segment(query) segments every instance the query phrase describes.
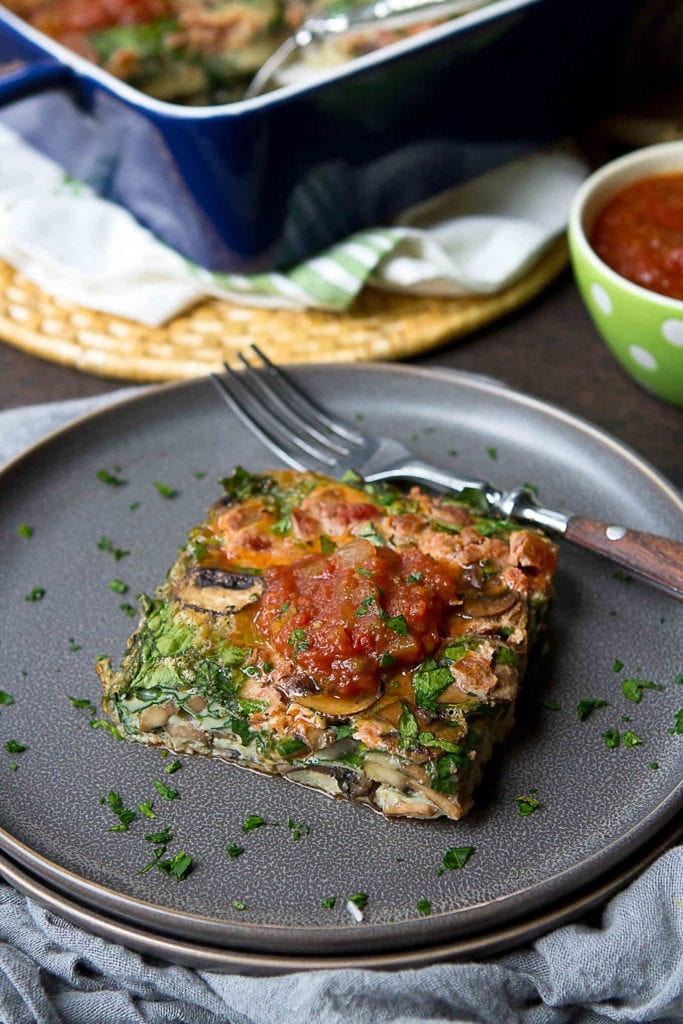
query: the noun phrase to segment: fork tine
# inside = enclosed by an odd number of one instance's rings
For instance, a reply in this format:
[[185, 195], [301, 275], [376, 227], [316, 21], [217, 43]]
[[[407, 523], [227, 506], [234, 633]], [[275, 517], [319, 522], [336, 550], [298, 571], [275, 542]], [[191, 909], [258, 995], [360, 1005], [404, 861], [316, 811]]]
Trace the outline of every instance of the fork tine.
[[345, 456], [350, 454], [349, 443], [342, 443], [327, 430], [323, 432], [315, 425], [310, 424], [300, 413], [298, 409], [293, 409], [291, 401], [287, 402], [282, 396], [276, 375], [274, 382], [267, 378], [263, 367], [256, 368], [250, 364], [243, 354], [239, 353], [239, 358], [243, 366], [244, 379], [248, 381], [254, 395], [258, 394], [281, 423], [284, 428], [288, 424], [293, 425], [293, 433], [300, 437], [302, 433], [320, 444], [324, 450], [333, 452], [337, 455]]
[[252, 392], [244, 388], [243, 382], [231, 368], [227, 367], [228, 379], [211, 374], [211, 378], [221, 396], [242, 423], [264, 444], [272, 450], [286, 463], [296, 469], [303, 470], [313, 468], [313, 462], [321, 463], [325, 468], [332, 468], [335, 464], [334, 458], [319, 451], [292, 435], [288, 430], [284, 431], [277, 419], [266, 409], [264, 409]]
[[[289, 402], [288, 408], [293, 410], [299, 415], [306, 419], [307, 423], [329, 434], [330, 432], [340, 438], [357, 445], [363, 444], [367, 438], [344, 421], [334, 419], [312, 399], [299, 388], [288, 374], [274, 363], [253, 343], [249, 349], [263, 362], [271, 382], [279, 392], [281, 398]], [[244, 357], [240, 356], [244, 363]]]

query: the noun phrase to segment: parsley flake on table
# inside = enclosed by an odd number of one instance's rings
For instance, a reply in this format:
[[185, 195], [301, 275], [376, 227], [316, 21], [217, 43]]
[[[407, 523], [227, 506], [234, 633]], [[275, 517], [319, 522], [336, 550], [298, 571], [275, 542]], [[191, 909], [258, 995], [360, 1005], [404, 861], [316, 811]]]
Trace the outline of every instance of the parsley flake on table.
[[0, 690], [0, 705], [4, 705], [6, 706], [14, 704], [14, 698], [8, 693], [6, 691]]
[[600, 698], [587, 698], [579, 701], [577, 705], [577, 714], [579, 721], [583, 721], [596, 709], [607, 706], [607, 701]]
[[25, 523], [22, 523], [17, 526], [17, 534], [21, 537], [27, 539], [31, 538], [34, 532], [33, 527]]
[[675, 735], [683, 735], [683, 707], [675, 714], [675, 723], [673, 727], [667, 730], [670, 734]]
[[419, 899], [416, 903], [416, 908], [421, 915], [425, 916], [429, 916], [431, 913], [431, 905], [429, 899]]
[[336, 896], [329, 896], [320, 900], [319, 904], [320, 908], [325, 909], [334, 909], [336, 902]]
[[624, 667], [624, 663], [618, 659], [615, 659], [613, 666], [613, 672], [617, 673], [621, 671]]
[[246, 905], [243, 901], [237, 900], [233, 900], [232, 903], [233, 908], [241, 912], [242, 911], [246, 910]]
[[360, 892], [348, 897], [348, 902], [356, 906], [359, 910], [363, 910], [367, 904], [368, 900], [368, 896], [365, 892]]
[[109, 589], [119, 594], [124, 594], [128, 592], [129, 588], [128, 584], [117, 578], [113, 578], [115, 579], [110, 580], [108, 584]]
[[227, 845], [226, 849], [226, 853], [227, 857], [231, 859], [235, 859], [239, 857], [244, 854], [245, 848], [233, 842], [232, 842]]
[[67, 637], [68, 646], [68, 650], [71, 654], [81, 650], [81, 645], [76, 642], [74, 637]]
[[157, 815], [153, 810], [153, 802], [150, 798], [149, 800], [142, 802], [138, 805], [138, 811], [145, 817], [149, 819], [156, 819]]
[[42, 600], [45, 595], [46, 589], [40, 586], [36, 586], [32, 588], [29, 594], [25, 595], [25, 600], [28, 602], [34, 602]]
[[639, 703], [641, 699], [643, 690], [652, 690], [661, 691], [665, 688], [660, 684], [651, 681], [635, 678], [630, 678], [622, 681], [622, 690], [625, 697], [629, 700], [635, 703]]
[[630, 729], [623, 734], [624, 745], [630, 748], [643, 744], [643, 740], [633, 732]]
[[498, 456], [498, 449], [494, 446], [487, 446], [486, 449], [487, 454], [493, 461], [497, 460]]

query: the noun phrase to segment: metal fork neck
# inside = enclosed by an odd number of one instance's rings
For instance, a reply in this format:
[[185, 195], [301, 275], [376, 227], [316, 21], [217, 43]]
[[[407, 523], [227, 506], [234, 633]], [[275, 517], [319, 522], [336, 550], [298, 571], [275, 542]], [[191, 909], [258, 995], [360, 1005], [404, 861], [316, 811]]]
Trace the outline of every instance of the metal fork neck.
[[523, 520], [555, 533], [564, 534], [567, 530], [570, 517], [557, 511], [544, 508], [538, 505], [528, 490], [522, 487], [509, 491], [502, 496], [497, 504], [498, 509], [504, 516]]

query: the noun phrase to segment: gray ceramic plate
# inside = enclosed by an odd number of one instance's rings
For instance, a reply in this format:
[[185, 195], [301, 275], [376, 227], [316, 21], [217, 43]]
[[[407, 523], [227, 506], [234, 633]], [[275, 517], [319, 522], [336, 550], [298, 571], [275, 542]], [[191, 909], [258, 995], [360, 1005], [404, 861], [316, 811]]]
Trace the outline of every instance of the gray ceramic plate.
[[75, 924], [106, 939], [129, 947], [141, 953], [187, 966], [226, 973], [270, 975], [301, 971], [355, 968], [378, 970], [415, 969], [435, 963], [496, 955], [518, 945], [532, 941], [550, 930], [584, 917], [597, 908], [636, 877], [683, 835], [682, 824], [669, 823], [662, 832], [605, 878], [572, 896], [565, 902], [550, 907], [539, 913], [483, 935], [452, 939], [437, 945], [410, 949], [342, 956], [292, 956], [233, 950], [181, 940], [158, 934], [146, 928], [121, 921], [91, 907], [86, 906], [48, 886], [4, 855], [0, 853], [0, 876], [26, 895]]
[[[68, 697], [100, 700], [93, 662], [101, 652], [119, 656], [133, 622], [119, 606], [160, 581], [185, 535], [219, 493], [218, 479], [238, 463], [264, 470], [273, 460], [226, 411], [207, 380], [158, 389], [80, 421], [33, 449], [0, 477], [2, 568], [2, 687], [15, 701], [0, 708], [0, 848], [52, 888], [109, 915], [178, 940], [289, 956], [362, 954], [427, 946], [499, 930], [554, 905], [605, 876], [646, 845], [681, 807], [683, 739], [671, 732], [683, 693], [674, 680], [680, 671], [681, 606], [655, 591], [614, 576], [613, 567], [581, 552], [563, 548], [550, 627], [551, 648], [523, 701], [513, 741], [491, 767], [476, 809], [461, 823], [390, 823], [366, 809], [337, 803], [289, 784], [197, 757], [169, 776], [158, 752], [115, 740], [90, 726], [88, 710], [72, 706]], [[468, 375], [393, 366], [347, 366], [297, 369], [301, 381], [336, 412], [408, 441], [418, 453], [465, 474], [491, 476], [504, 486], [533, 482], [545, 504], [680, 537], [683, 505], [667, 482], [616, 441], [560, 411]], [[140, 873], [151, 857], [146, 834], [168, 825], [174, 836], [169, 853], [184, 849], [194, 856], [195, 871], [182, 883], [156, 870]], [[127, 832], [107, 831], [116, 820], [102, 799], [114, 789], [129, 808], [153, 797], [155, 821], [138, 817]], [[620, 682], [630, 676], [657, 683], [637, 705], [624, 698]], [[467, 846], [476, 849], [465, 868], [438, 872], [447, 849]], [[611, 728], [637, 735], [643, 743], [609, 750], [601, 734]], [[369, 895], [362, 923], [355, 923], [345, 906], [346, 898], [361, 891]], [[576, 705], [584, 698], [601, 698], [608, 703], [580, 723]], [[520, 817], [516, 797], [534, 794], [541, 808], [528, 817]], [[166, 801], [154, 791], [155, 778], [179, 790], [180, 800]], [[241, 823], [253, 813], [272, 823], [244, 835]], [[119, 487], [97, 479], [102, 468], [128, 481]], [[127, 595], [115, 594], [107, 584], [116, 577], [129, 584]], [[172, 500], [157, 493], [155, 480], [179, 491]], [[117, 561], [97, 541], [131, 552]], [[297, 842], [287, 820], [311, 828]], [[12, 739], [28, 745], [22, 754], [2, 749]], [[245, 847], [238, 859], [225, 856], [229, 842]], [[415, 903], [427, 899], [432, 915], [421, 916]], [[42, 600], [24, 600], [36, 586], [44, 589]], [[17, 534], [22, 522], [34, 528], [30, 539]], [[337, 898], [333, 910], [319, 906], [330, 895]]]

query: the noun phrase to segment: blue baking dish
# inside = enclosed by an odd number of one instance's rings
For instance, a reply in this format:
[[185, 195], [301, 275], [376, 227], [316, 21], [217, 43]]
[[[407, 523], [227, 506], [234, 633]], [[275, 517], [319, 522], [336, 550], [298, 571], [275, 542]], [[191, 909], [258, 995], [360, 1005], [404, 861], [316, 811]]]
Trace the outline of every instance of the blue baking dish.
[[574, 129], [597, 107], [595, 98], [609, 70], [608, 59], [638, 6], [637, 0], [502, 0], [347, 64], [313, 83], [294, 85], [253, 99], [216, 106], [186, 107], [149, 98], [36, 31], [0, 5], [0, 120], [103, 196], [121, 204], [158, 237], [196, 263], [213, 270], [246, 273], [289, 266], [361, 228], [388, 223], [403, 208]]

